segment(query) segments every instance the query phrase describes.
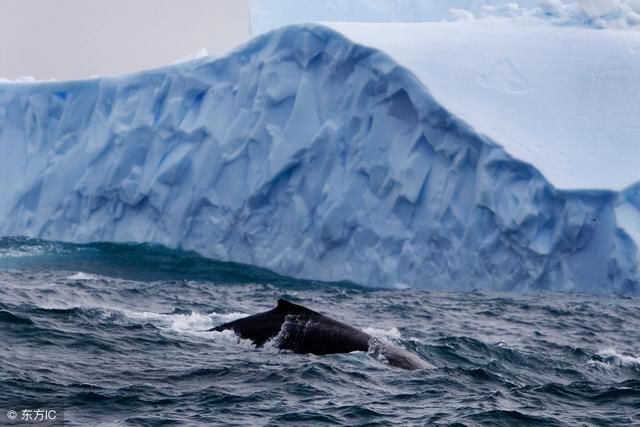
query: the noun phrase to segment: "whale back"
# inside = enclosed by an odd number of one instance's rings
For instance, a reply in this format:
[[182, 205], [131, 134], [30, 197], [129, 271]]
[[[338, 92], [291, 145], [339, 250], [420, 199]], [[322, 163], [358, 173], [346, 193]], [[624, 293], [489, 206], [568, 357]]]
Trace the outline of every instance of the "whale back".
[[285, 300], [280, 299], [276, 308], [271, 310], [253, 315], [220, 325], [211, 330], [217, 331], [232, 330], [243, 339], [249, 339], [258, 347], [262, 346], [268, 341], [278, 335], [285, 320], [286, 315], [290, 312], [294, 312], [312, 311], [300, 306], [296, 305]]
[[273, 338], [278, 337], [276, 344], [279, 348], [293, 351], [297, 353], [329, 354], [356, 351], [367, 351], [370, 336], [362, 331], [302, 306], [280, 298], [275, 309], [243, 318], [212, 328], [216, 331], [232, 330], [241, 338], [251, 340], [256, 346], [260, 347]]
[[320, 355], [338, 353], [346, 353], [354, 351], [368, 351], [368, 342], [372, 337], [361, 330], [285, 300], [281, 300], [283, 309], [286, 313], [279, 338], [278, 346], [282, 349], [287, 349], [299, 353], [310, 353]]
[[274, 339], [274, 343], [278, 348], [303, 354], [310, 353], [320, 355], [338, 353], [347, 353], [355, 351], [363, 351], [378, 359], [384, 359], [389, 365], [410, 370], [427, 368], [428, 364], [415, 355], [403, 349], [397, 348], [382, 342], [361, 330], [338, 321], [302, 306], [283, 299], [279, 299], [276, 307], [268, 311], [232, 321], [212, 329], [216, 331], [232, 330], [243, 339], [249, 339], [258, 347], [262, 346], [268, 341]]

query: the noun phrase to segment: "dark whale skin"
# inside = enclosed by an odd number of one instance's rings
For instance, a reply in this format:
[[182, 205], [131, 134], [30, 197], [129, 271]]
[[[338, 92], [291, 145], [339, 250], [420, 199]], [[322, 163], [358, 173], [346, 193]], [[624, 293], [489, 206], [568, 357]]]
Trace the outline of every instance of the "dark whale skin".
[[371, 345], [375, 347], [375, 355], [383, 358], [392, 366], [410, 370], [427, 368], [428, 364], [413, 354], [405, 350], [387, 345], [361, 330], [333, 319], [300, 305], [295, 304], [283, 299], [279, 299], [276, 308], [268, 311], [232, 321], [216, 327], [211, 330], [218, 331], [232, 330], [241, 338], [251, 340], [257, 347], [261, 347], [268, 341], [277, 337], [276, 344], [278, 348], [302, 354], [310, 353], [320, 355], [361, 351], [370, 353]]

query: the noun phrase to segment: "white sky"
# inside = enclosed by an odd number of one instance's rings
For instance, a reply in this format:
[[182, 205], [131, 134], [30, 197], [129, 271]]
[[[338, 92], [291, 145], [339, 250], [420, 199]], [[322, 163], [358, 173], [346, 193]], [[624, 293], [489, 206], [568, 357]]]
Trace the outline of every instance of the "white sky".
[[59, 80], [80, 78], [94, 75], [117, 74], [168, 64], [204, 48], [211, 54], [220, 53], [233, 48], [247, 40], [249, 36], [248, 0], [0, 0], [0, 77], [13, 79], [19, 76], [33, 76], [39, 79], [55, 78]]

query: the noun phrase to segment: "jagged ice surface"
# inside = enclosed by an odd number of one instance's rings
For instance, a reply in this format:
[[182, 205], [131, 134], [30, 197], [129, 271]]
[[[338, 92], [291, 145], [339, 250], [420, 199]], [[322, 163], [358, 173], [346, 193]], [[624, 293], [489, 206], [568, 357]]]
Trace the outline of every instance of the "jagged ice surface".
[[619, 193], [614, 191], [557, 191], [529, 164], [513, 159], [505, 150], [447, 111], [429, 93], [420, 80], [380, 51], [355, 44], [332, 30], [317, 26], [290, 27], [263, 36], [223, 58], [205, 58], [132, 75], [75, 82], [0, 84], [0, 233], [78, 242], [97, 241], [153, 242], [196, 251], [210, 257], [253, 264], [296, 277], [330, 280], [351, 280], [368, 286], [411, 286], [436, 289], [548, 289], [637, 293], [637, 229], [620, 223], [640, 215], [640, 186]]

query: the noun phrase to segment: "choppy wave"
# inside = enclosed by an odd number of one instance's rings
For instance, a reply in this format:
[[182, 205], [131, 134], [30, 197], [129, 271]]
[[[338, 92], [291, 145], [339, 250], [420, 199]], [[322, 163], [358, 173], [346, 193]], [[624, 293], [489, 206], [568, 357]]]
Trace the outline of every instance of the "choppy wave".
[[[370, 290], [342, 284], [297, 281], [239, 264], [216, 263], [196, 255], [145, 245], [75, 245], [19, 240], [24, 256], [0, 257], [0, 379], [0, 399], [4, 405], [27, 405], [41, 402], [65, 408], [68, 425], [264, 425], [268, 424], [359, 425], [523, 425], [556, 426], [593, 425], [627, 426], [640, 423], [640, 307], [636, 299], [545, 293], [522, 295], [469, 292], [442, 293], [413, 290]], [[212, 326], [272, 307], [283, 296], [320, 311], [417, 354], [435, 368], [409, 372], [391, 368], [362, 353], [321, 356], [295, 354], [268, 346], [258, 349], [229, 332], [208, 332]], [[46, 246], [44, 252], [29, 249]]]
[[[149, 280], [205, 280], [224, 283], [278, 283], [283, 286], [302, 287], [320, 282], [294, 279], [279, 275], [263, 268], [231, 262], [221, 262], [204, 257], [192, 251], [185, 251], [170, 249], [161, 245], [140, 243], [112, 243], [104, 242], [81, 244], [48, 241], [23, 237], [0, 237], [0, 269], [13, 269], [66, 270], [70, 272], [68, 279], [80, 281], [95, 279], [97, 274], [130, 279]], [[337, 283], [343, 286], [357, 286], [346, 281]]]

